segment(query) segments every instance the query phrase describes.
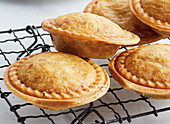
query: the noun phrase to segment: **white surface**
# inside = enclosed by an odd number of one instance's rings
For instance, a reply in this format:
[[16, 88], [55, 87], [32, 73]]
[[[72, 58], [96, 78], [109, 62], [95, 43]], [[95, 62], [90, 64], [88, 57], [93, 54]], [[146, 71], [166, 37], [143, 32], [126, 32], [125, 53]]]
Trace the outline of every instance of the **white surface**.
[[[11, 29], [22, 28], [28, 25], [34, 25], [39, 26], [44, 19], [50, 18], [54, 18], [60, 15], [66, 14], [72, 12], [82, 12], [84, 8], [91, 0], [0, 0], [0, 31], [5, 30]], [[154, 115], [146, 116], [141, 118], [133, 119], [131, 123], [132, 124], [148, 124], [152, 123], [157, 124], [169, 124], [170, 120], [169, 116], [170, 112], [162, 112], [164, 113], [160, 113], [158, 118], [154, 117]], [[0, 124], [17, 124], [16, 118], [14, 114], [9, 111], [9, 107], [8, 106], [4, 100], [0, 99]], [[140, 103], [139, 101], [139, 104], [128, 104], [124, 107], [127, 107], [129, 112], [133, 114], [141, 112], [150, 111], [150, 106], [149, 108], [147, 104]], [[138, 96], [135, 92], [128, 90], [123, 90], [123, 92], [119, 93], [119, 97], [123, 100], [129, 100], [127, 99], [138, 97]], [[23, 110], [24, 111], [18, 111], [23, 115], [27, 115], [42, 114], [38, 109], [37, 107], [28, 107]], [[168, 100], [164, 100], [160, 101], [156, 100], [150, 100], [155, 107], [159, 108], [167, 106], [170, 106], [170, 101]], [[67, 117], [62, 116], [61, 118], [53, 118], [57, 124], [68, 124], [73, 117], [74, 116], [70, 115], [68, 117], [66, 116]], [[47, 124], [50, 122], [45, 119], [35, 119], [35, 121], [25, 121], [29, 124]], [[10, 98], [13, 103], [22, 103], [23, 101], [15, 96], [11, 95]], [[111, 120], [113, 115], [109, 113], [103, 109], [101, 110], [104, 115]], [[114, 109], [123, 115], [125, 115], [125, 114], [120, 107], [117, 107], [113, 106]], [[7, 45], [9, 46], [4, 46], [0, 44], [0, 48], [7, 49], [5, 50], [12, 49], [13, 49], [13, 46]], [[105, 101], [111, 102], [109, 101], [114, 100], [116, 99], [110, 98], [107, 94], [103, 99]], [[7, 90], [3, 83], [1, 81], [0, 85], [1, 86], [3, 91], [8, 91]], [[112, 80], [111, 82], [113, 86], [119, 86], [116, 82]], [[2, 77], [4, 70], [0, 70], [0, 77]], [[90, 121], [93, 117], [92, 115], [87, 121], [86, 123], [90, 123]], [[100, 60], [94, 60], [98, 62], [96, 63], [100, 63], [104, 60], [98, 61]], [[46, 111], [46, 112], [51, 113], [56, 113], [51, 111]], [[167, 41], [163, 41], [160, 43], [164, 43]], [[2, 62], [2, 58], [0, 58], [0, 62]], [[128, 123], [129, 122], [125, 121], [124, 124]], [[13, 61], [14, 63], [14, 60], [10, 60]], [[1, 36], [0, 39], [1, 41]]]

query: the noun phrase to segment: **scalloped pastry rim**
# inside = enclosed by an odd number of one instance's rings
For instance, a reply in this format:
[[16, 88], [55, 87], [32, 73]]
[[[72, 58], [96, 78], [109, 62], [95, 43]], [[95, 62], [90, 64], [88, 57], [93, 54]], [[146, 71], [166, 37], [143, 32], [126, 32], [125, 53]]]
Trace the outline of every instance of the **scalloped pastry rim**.
[[[102, 36], [102, 37], [97, 36], [92, 34], [88, 35], [84, 33], [80, 33], [82, 34], [76, 32], [72, 32], [68, 30], [63, 30], [62, 28], [58, 28], [53, 25], [49, 24], [48, 21], [50, 20], [54, 20], [52, 19], [47, 19], [43, 21], [41, 25], [44, 30], [49, 32], [50, 29], [53, 33], [50, 34], [61, 34], [69, 37], [73, 37], [75, 39], [83, 40], [85, 42], [91, 41], [95, 41], [103, 43], [111, 44], [116, 45], [126, 45], [137, 44], [140, 40], [140, 38], [135, 34], [131, 32], [127, 31], [123, 29], [119, 26], [123, 31], [125, 33], [127, 33], [131, 35], [131, 39], [126, 40], [128, 39], [123, 40], [122, 38], [122, 40], [118, 39], [116, 40], [111, 37], [106, 37], [106, 38]], [[111, 20], [107, 19], [108, 20], [110, 21]], [[116, 22], [115, 24], [117, 25]]]
[[[160, 34], [157, 33], [157, 35], [153, 35], [152, 38], [148, 37], [143, 38], [146, 39], [142, 42], [139, 41], [137, 44], [127, 45], [122, 45], [128, 47], [139, 45], [150, 44], [151, 43], [162, 39], [166, 37], [160, 35]], [[85, 8], [83, 12], [86, 13], [87, 13], [91, 12], [92, 8], [96, 2], [102, 1], [100, 0], [92, 0]], [[148, 41], [147, 42], [147, 43], [144, 42]]]
[[[40, 107], [49, 109], [54, 110], [62, 110], [66, 109], [79, 105], [85, 104], [93, 101], [96, 100], [104, 95], [107, 91], [110, 85], [110, 81], [108, 76], [105, 70], [90, 59], [83, 59], [95, 68], [96, 64], [98, 66], [96, 70], [99, 68], [100, 68], [100, 70], [98, 78], [96, 78], [96, 80], [99, 79], [97, 82], [103, 81], [93, 92], [86, 93], [83, 97], [82, 93], [80, 96], [72, 98], [63, 98], [63, 96], [60, 98], [51, 98], [50, 93], [45, 92], [47, 96], [43, 98], [44, 97], [33, 96], [26, 92], [30, 91], [30, 92], [34, 91], [33, 93], [37, 92], [37, 90], [33, 90], [30, 88], [25, 86], [27, 88], [23, 91], [20, 91], [20, 89], [16, 88], [13, 83], [9, 78], [9, 68], [10, 70], [12, 66], [18, 62], [23, 61], [24, 58], [28, 59], [33, 56], [40, 54], [41, 53], [36, 53], [38, 54], [31, 55], [23, 58], [19, 60], [13, 64], [9, 66], [6, 70], [4, 74], [4, 81], [8, 89], [17, 96], [22, 99], [35, 105]], [[100, 75], [101, 77], [100, 73], [103, 73], [104, 79], [105, 80], [100, 80]], [[91, 88], [96, 88], [92, 86]], [[16, 81], [14, 78], [14, 82]], [[40, 93], [43, 94], [44, 92]], [[98, 85], [98, 83], [95, 84]], [[90, 90], [86, 91], [88, 92]], [[15, 70], [15, 68], [13, 69]], [[13, 72], [15, 73], [15, 71]], [[29, 88], [29, 90], [27, 89]]]
[[129, 0], [129, 2], [131, 10], [137, 18], [143, 22], [143, 23], [148, 24], [148, 25], [161, 31], [165, 31], [170, 32], [170, 24], [167, 22], [161, 22], [161, 20], [157, 20], [153, 17], [149, 16], [149, 14], [145, 12], [144, 11], [142, 7], [141, 6], [140, 1], [142, 0]]
[[[122, 52], [118, 54], [112, 58], [108, 65], [109, 71], [110, 72], [112, 77], [124, 88], [126, 89], [130, 89], [135, 91], [142, 95], [150, 98], [159, 99], [169, 99], [170, 97], [170, 88], [168, 89], [158, 88], [150, 87], [142, 85], [136, 84], [136, 83], [129, 80], [125, 77], [116, 69], [115, 64], [117, 60], [121, 55], [123, 53], [127, 53], [127, 55], [130, 50], [130, 53], [136, 50], [137, 49], [141, 49], [139, 48], [144, 46], [138, 46], [140, 47], [130, 49], [126, 51]], [[145, 81], [146, 83], [146, 80], [142, 79], [141, 80], [141, 81]], [[140, 79], [139, 77], [138, 80]], [[124, 69], [126, 69], [125, 67]]]

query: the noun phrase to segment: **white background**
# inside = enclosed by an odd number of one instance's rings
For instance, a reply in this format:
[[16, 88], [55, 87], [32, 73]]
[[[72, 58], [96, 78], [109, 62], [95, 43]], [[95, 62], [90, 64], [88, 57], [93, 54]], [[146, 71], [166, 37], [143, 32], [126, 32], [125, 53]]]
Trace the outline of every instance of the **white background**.
[[[0, 0], [0, 31], [6, 30], [26, 27], [27, 25], [31, 25], [40, 26], [42, 21], [45, 19], [58, 17], [57, 16], [73, 12], [82, 12], [85, 7], [91, 0]], [[158, 124], [169, 124], [170, 120], [169, 116], [170, 112], [162, 112], [164, 113], [160, 113], [158, 118], [157, 118], [153, 115], [148, 116], [132, 120], [131, 124], [151, 124], [149, 123]], [[13, 113], [10, 112], [8, 106], [4, 100], [0, 99], [0, 124], [17, 124], [16, 118]], [[127, 104], [128, 111], [133, 111], [132, 115], [133, 114], [141, 112], [149, 111], [151, 110], [146, 104], [140, 103], [139, 104], [129, 105]], [[162, 107], [169, 106], [170, 106], [170, 101], [168, 100], [149, 100], [157, 109]], [[138, 97], [138, 96], [135, 92], [128, 90], [123, 90], [123, 92], [119, 94], [122, 99], [123, 100], [127, 100], [134, 97]], [[24, 115], [34, 115], [35, 113], [39, 114], [39, 111], [37, 107], [29, 107], [27, 108], [21, 112]], [[57, 118], [55, 122], [58, 124], [62, 124], [69, 123], [72, 118], [70, 117], [62, 117], [58, 119]], [[28, 124], [48, 124], [48, 122], [43, 119], [39, 119], [32, 122], [28, 120]], [[22, 103], [23, 101], [15, 96], [10, 96], [10, 97], [13, 103]], [[108, 112], [101, 110], [109, 119], [112, 119], [112, 115]], [[3, 90], [7, 91], [6, 87], [4, 85], [2, 81], [0, 85], [1, 86]], [[120, 87], [119, 86], [115, 81], [111, 80], [112, 85]], [[119, 113], [123, 113], [124, 112], [120, 109], [115, 107], [114, 109], [118, 111]], [[110, 100], [109, 96], [106, 95], [103, 99]], [[0, 70], [0, 74], [2, 78], [4, 70]], [[159, 43], [163, 43], [168, 42], [164, 40], [163, 41]], [[51, 111], [46, 111], [50, 113], [56, 113]], [[5, 48], [10, 49], [10, 47], [6, 46], [5, 47]], [[89, 120], [85, 123], [90, 123], [90, 118]], [[125, 124], [129, 123], [126, 121], [124, 121], [124, 124]], [[2, 62], [2, 58], [0, 58], [0, 62]], [[97, 60], [96, 60], [99, 64], [101, 62]], [[0, 39], [1, 41], [1, 37], [0, 35]], [[2, 47], [1, 45], [0, 48]]]

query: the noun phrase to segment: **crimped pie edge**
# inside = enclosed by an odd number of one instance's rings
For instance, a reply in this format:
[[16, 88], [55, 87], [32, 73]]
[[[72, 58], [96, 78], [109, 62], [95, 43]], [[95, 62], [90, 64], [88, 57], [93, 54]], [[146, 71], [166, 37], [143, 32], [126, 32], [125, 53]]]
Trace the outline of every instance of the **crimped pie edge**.
[[144, 12], [143, 8], [141, 6], [140, 1], [142, 0], [129, 0], [129, 2], [131, 10], [137, 18], [139, 18], [142, 22], [151, 26], [152, 27], [157, 29], [161, 31], [165, 31], [170, 32], [170, 24], [167, 22], [161, 22], [161, 20], [157, 20], [153, 17], [149, 16], [149, 14]]
[[[80, 33], [82, 34], [75, 32], [71, 32], [67, 30], [63, 30], [62, 28], [58, 28], [53, 25], [52, 25], [48, 23], [50, 20], [54, 20], [52, 19], [47, 19], [43, 21], [41, 25], [44, 30], [49, 32], [50, 31], [53, 33], [50, 33], [55, 35], [55, 33], [68, 36], [78, 40], [83, 40], [85, 42], [91, 41], [95, 41], [109, 44], [120, 45], [126, 45], [137, 44], [140, 40], [140, 38], [135, 34], [128, 31], [122, 29], [122, 30], [130, 35], [131, 35], [131, 39], [126, 40], [128, 39], [122, 40], [124, 39], [120, 40], [119, 38], [117, 42], [115, 39], [114, 39], [110, 37], [109, 36], [109, 41], [107, 36], [107, 38], [106, 38], [102, 36], [98, 37], [100, 36], [96, 36], [92, 34], [88, 35], [84, 33]], [[106, 18], [106, 19], [110, 21], [110, 20]], [[104, 18], [106, 17], [101, 17]]]
[[[142, 95], [150, 98], [159, 99], [169, 99], [170, 97], [170, 88], [166, 89], [160, 88], [162, 87], [157, 88], [145, 86], [146, 85], [136, 84], [136, 83], [132, 81], [127, 79], [128, 76], [128, 78], [135, 77], [133, 78], [139, 81], [144, 84], [148, 83], [153, 84], [153, 82], [149, 81], [150, 80], [146, 81], [145, 80], [141, 78], [137, 78], [136, 76], [131, 74], [131, 73], [126, 70], [126, 69], [127, 68], [122, 68], [121, 72], [125, 74], [122, 75], [116, 68], [115, 65], [117, 61], [117, 59], [122, 55], [120, 54], [124, 53], [124, 56], [121, 58], [125, 59], [125, 56], [127, 56], [132, 52], [136, 51], [136, 49], [141, 49], [139, 48], [143, 46], [139, 46], [138, 48], [134, 48], [118, 54], [112, 58], [108, 65], [109, 71], [111, 75], [122, 87], [126, 89], [130, 89], [135, 91]], [[119, 66], [122, 66], [122, 65], [122, 64], [119, 64]], [[124, 67], [124, 64], [123, 66], [123, 67]], [[126, 76], [123, 76], [124, 75]]]
[[[62, 110], [70, 108], [76, 106], [88, 103], [93, 101], [96, 100], [104, 95], [107, 91], [110, 85], [110, 80], [105, 70], [101, 67], [92, 61], [93, 60], [85, 59], [85, 61], [86, 61], [92, 65], [98, 73], [96, 72], [98, 77], [94, 83], [95, 84], [100, 86], [89, 86], [90, 88], [88, 89], [93, 89], [95, 88], [94, 92], [90, 92], [91, 91], [87, 89], [87, 93], [88, 92], [88, 90], [90, 94], [86, 93], [83, 97], [82, 93], [81, 95], [73, 98], [68, 98], [67, 95], [62, 94], [61, 96], [55, 93], [51, 93], [52, 95], [48, 94], [50, 93], [45, 92], [41, 93], [40, 91], [34, 90], [34, 91], [30, 88], [25, 87], [27, 86], [22, 86], [25, 84], [20, 84], [22, 85], [20, 89], [18, 90], [11, 82], [9, 78], [9, 72], [10, 68], [13, 68], [13, 70], [16, 70], [16, 66], [12, 67], [14, 64], [18, 64], [19, 65], [17, 62], [25, 61], [23, 60], [26, 59], [30, 59], [28, 58], [37, 55], [36, 53], [35, 55], [31, 55], [23, 58], [18, 61], [7, 68], [4, 74], [4, 81], [8, 89], [17, 96], [22, 99], [33, 104], [42, 108], [44, 108], [52, 110]], [[11, 72], [14, 73], [13, 81], [15, 82], [15, 80], [18, 86], [19, 84], [18, 80], [16, 80], [15, 75], [16, 72], [15, 71]], [[31, 94], [35, 93], [37, 95], [32, 96], [28, 93], [32, 92]], [[99, 78], [102, 74], [104, 77]], [[42, 95], [45, 93], [45, 97]], [[24, 91], [20, 91], [21, 89]], [[95, 66], [97, 65], [98, 67]], [[53, 96], [54, 98], [51, 97]], [[39, 54], [41, 53], [37, 53]], [[21, 88], [25, 88], [23, 89]], [[102, 79], [103, 78], [105, 79]], [[103, 83], [100, 83], [101, 82]], [[67, 98], [64, 98], [65, 97]]]
[[[149, 44], [153, 42], [155, 42], [164, 38], [166, 37], [164, 36], [162, 36], [159, 34], [155, 35], [153, 35], [152, 38], [148, 37], [149, 38], [145, 38], [145, 40], [136, 44], [128, 45], [121, 45], [124, 46], [129, 47], [139, 45]], [[91, 13], [92, 8], [96, 2], [102, 1], [100, 0], [92, 0], [85, 8], [83, 12], [86, 13]]]

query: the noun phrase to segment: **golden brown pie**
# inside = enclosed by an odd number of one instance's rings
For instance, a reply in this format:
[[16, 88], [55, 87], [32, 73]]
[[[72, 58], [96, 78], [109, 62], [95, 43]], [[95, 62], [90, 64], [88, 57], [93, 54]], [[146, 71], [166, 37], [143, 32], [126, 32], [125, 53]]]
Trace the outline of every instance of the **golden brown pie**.
[[170, 45], [162, 44], [158, 44], [154, 45], [151, 45], [143, 46], [131, 49], [124, 52], [120, 53], [117, 55], [110, 61], [109, 66], [109, 70], [113, 78], [125, 88], [134, 90], [143, 95], [147, 97], [158, 99], [166, 99], [170, 98]]
[[56, 49], [57, 50], [63, 52], [71, 53], [79, 56], [85, 58], [109, 58], [113, 56], [117, 51], [120, 45], [126, 45], [135, 44], [139, 42], [140, 38], [136, 35], [127, 31], [123, 30], [116, 24], [105, 18], [94, 14], [88, 13], [72, 13], [64, 15], [58, 17], [54, 19], [50, 19], [44, 20], [42, 24], [42, 28], [52, 34], [53, 38], [53, 44]]
[[4, 80], [6, 85], [9, 89], [13, 93], [24, 100], [42, 108], [53, 110], [62, 110], [70, 108], [76, 106], [85, 104], [96, 100], [104, 95], [107, 91], [110, 85], [110, 81], [108, 76], [104, 69], [92, 61], [88, 59], [82, 59], [77, 56], [71, 54], [59, 52], [44, 52], [46, 53], [41, 53], [33, 55], [23, 58], [10, 66], [9, 67], [4, 74]]
[[162, 34], [163, 35], [170, 37], [170, 0], [130, 0], [130, 6], [132, 11], [136, 16], [139, 19], [144, 23], [156, 29], [157, 32]]
[[91, 13], [106, 17], [107, 18], [113, 22], [117, 24], [122, 28], [128, 31], [132, 32], [140, 37], [140, 42], [137, 44], [136, 45], [148, 44], [152, 42], [154, 42], [163, 38], [165, 38], [153, 31], [151, 27], [148, 26], [143, 23], [131, 12], [128, 0], [93, 0], [92, 2], [88, 4], [84, 10], [84, 12], [89, 13]]

